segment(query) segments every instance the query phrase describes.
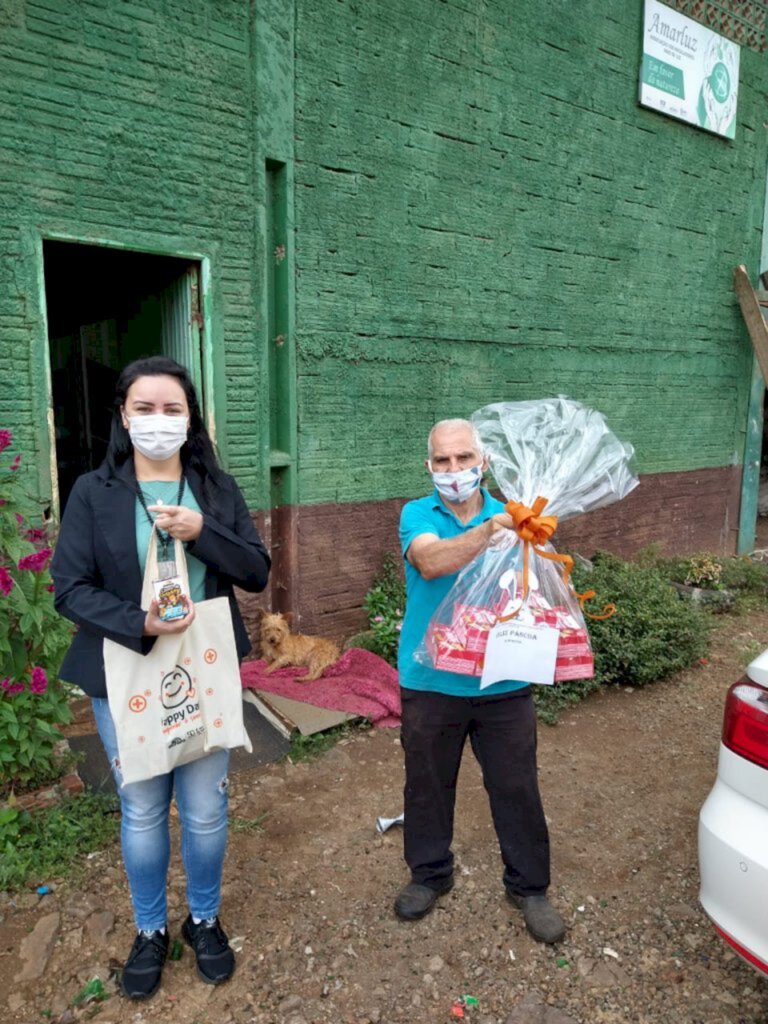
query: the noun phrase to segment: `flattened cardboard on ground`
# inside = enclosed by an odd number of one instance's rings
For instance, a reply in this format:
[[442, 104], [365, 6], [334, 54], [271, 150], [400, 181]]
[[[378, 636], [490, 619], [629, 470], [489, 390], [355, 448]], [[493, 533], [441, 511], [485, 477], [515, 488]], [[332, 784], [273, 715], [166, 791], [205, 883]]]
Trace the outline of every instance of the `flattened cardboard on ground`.
[[297, 701], [260, 690], [245, 689], [244, 700], [253, 703], [265, 718], [288, 738], [296, 728], [304, 736], [316, 734], [358, 717], [350, 713], [322, 708], [308, 703]]

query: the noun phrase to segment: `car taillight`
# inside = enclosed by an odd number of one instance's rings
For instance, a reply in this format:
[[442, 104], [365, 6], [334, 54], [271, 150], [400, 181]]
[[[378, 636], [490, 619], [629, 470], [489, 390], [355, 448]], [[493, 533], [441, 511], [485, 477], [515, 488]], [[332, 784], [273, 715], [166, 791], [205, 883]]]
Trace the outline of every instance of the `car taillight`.
[[731, 685], [727, 695], [723, 721], [722, 742], [726, 747], [748, 760], [768, 769], [768, 689], [749, 680], [745, 679]]

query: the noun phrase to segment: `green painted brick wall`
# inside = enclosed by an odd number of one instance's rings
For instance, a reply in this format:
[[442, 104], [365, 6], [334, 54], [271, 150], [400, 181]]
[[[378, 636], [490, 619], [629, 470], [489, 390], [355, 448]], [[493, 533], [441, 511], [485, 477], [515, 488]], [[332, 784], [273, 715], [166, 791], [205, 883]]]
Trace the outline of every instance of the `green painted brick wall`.
[[735, 262], [756, 269], [763, 218], [766, 160], [766, 61], [743, 49], [737, 137], [733, 144], [637, 107], [642, 2], [531, 0], [295, 0], [158, 0], [113, 4], [97, 0], [6, 0], [0, 18], [0, 425], [10, 424], [32, 462], [44, 463], [45, 392], [40, 383], [45, 352], [40, 289], [40, 238], [53, 234], [208, 259], [210, 338], [216, 362], [218, 427], [227, 462], [255, 509], [269, 505], [265, 273], [265, 159], [287, 162], [291, 176], [289, 259], [294, 270], [300, 502], [372, 500], [421, 493], [425, 431], [439, 417], [466, 414], [485, 402], [566, 393], [604, 409], [617, 431], [636, 445], [643, 473], [726, 465], [742, 461], [752, 355], [730, 285]]
[[423, 493], [424, 442], [430, 423], [443, 416], [466, 415], [484, 403], [564, 393], [602, 409], [617, 432], [634, 443], [643, 474], [741, 463], [753, 356], [730, 284], [735, 263], [758, 269], [766, 171], [766, 59], [743, 48], [737, 136], [733, 144], [637, 106], [643, 3], [518, 0], [396, 0], [299, 2], [296, 26], [296, 237], [300, 479], [301, 502], [348, 501]]
[[237, 475], [254, 507], [264, 502], [264, 454], [254, 440], [262, 431], [262, 381], [257, 309], [259, 283], [254, 254], [258, 244], [255, 103], [250, 4], [211, 0], [151, 0], [118, 4], [96, 0], [7, 0], [0, 14], [0, 311], [0, 424], [14, 426], [18, 444], [45, 474], [45, 394], [41, 384], [45, 348], [40, 291], [40, 238], [53, 234], [114, 243], [135, 249], [206, 257], [211, 268], [211, 336], [219, 384], [216, 395], [218, 430], [230, 469]]

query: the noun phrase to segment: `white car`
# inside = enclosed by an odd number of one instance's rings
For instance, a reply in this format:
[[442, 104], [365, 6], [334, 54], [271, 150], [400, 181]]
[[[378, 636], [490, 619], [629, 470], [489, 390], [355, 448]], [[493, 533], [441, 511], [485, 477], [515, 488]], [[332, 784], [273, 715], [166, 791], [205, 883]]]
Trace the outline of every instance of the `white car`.
[[698, 841], [701, 884], [700, 901], [721, 937], [748, 963], [762, 973], [768, 974], [768, 654], [768, 649], [748, 666], [745, 676], [729, 688], [726, 700], [716, 782], [700, 812]]

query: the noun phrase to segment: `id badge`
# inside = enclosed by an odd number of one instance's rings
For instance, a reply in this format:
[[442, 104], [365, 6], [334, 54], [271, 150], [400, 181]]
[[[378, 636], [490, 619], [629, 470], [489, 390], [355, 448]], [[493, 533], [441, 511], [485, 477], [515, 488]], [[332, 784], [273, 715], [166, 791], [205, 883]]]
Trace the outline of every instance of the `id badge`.
[[183, 593], [181, 576], [171, 576], [171, 577], [153, 581], [153, 588], [158, 607], [158, 615], [161, 620], [170, 621], [185, 617], [189, 612], [187, 596]]

